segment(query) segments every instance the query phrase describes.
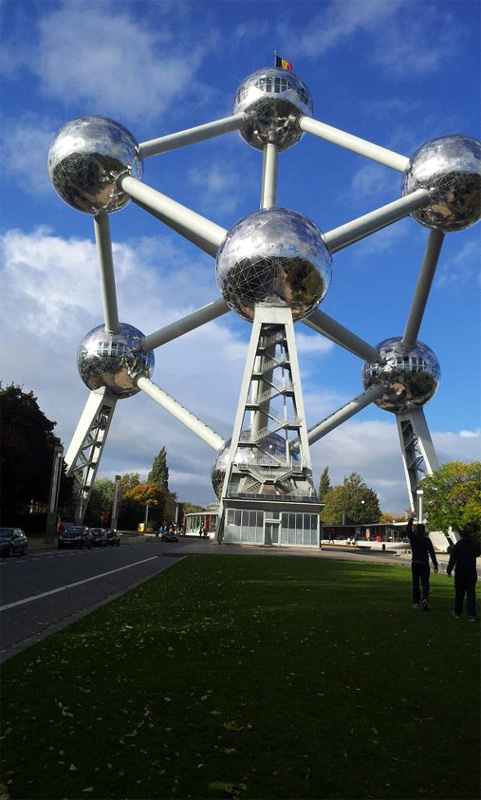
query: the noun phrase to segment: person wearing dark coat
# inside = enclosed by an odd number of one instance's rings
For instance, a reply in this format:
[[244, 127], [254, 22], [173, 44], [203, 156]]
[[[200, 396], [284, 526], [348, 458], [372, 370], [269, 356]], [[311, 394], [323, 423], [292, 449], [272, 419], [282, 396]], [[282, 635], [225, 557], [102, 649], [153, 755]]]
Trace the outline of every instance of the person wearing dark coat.
[[413, 523], [414, 515], [412, 515], [408, 522], [406, 530], [406, 535], [409, 540], [411, 548], [412, 556], [411, 568], [412, 572], [412, 587], [413, 609], [419, 609], [421, 598], [420, 583], [422, 588], [422, 606], [424, 611], [429, 611], [430, 572], [429, 556], [431, 558], [435, 574], [438, 570], [438, 563], [432, 543], [426, 532], [424, 524], [418, 523], [416, 527], [416, 531], [413, 531]]
[[447, 575], [451, 576], [453, 569], [455, 573], [455, 603], [452, 615], [458, 619], [462, 616], [464, 598], [466, 594], [466, 603], [469, 622], [475, 622], [476, 616], [476, 595], [475, 590], [477, 578], [476, 560], [481, 554], [481, 546], [479, 542], [472, 540], [468, 533], [463, 532], [460, 539], [452, 548], [447, 568]]

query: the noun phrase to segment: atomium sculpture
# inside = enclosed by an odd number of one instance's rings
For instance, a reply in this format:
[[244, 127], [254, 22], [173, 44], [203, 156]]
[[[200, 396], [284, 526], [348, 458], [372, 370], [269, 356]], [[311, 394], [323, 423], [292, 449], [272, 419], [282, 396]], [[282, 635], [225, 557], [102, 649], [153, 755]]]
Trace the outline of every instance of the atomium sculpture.
[[[105, 322], [86, 335], [77, 352], [80, 376], [91, 392], [66, 456], [69, 473], [74, 476], [78, 521], [82, 521], [117, 401], [142, 390], [218, 452], [211, 479], [219, 501], [219, 540], [315, 546], [319, 544], [318, 515], [320, 507], [313, 487], [309, 447], [372, 402], [396, 416], [410, 503], [414, 510], [419, 479], [439, 467], [422, 408], [437, 392], [441, 370], [434, 352], [418, 338], [445, 233], [463, 230], [479, 221], [481, 214], [481, 142], [453, 134], [427, 142], [410, 159], [312, 118], [313, 102], [305, 84], [288, 70], [265, 67], [246, 78], [236, 93], [232, 116], [139, 144], [121, 124], [103, 117], [84, 117], [64, 125], [50, 146], [48, 161], [50, 178], [59, 196], [75, 209], [93, 215], [99, 262]], [[214, 258], [221, 297], [176, 322], [146, 336], [132, 326], [119, 322], [108, 213], [120, 210], [131, 200]], [[330, 286], [334, 253], [409, 215], [430, 231], [403, 336], [390, 337], [374, 347], [318, 309]], [[315, 223], [293, 210], [276, 207], [278, 154], [298, 143], [305, 132], [403, 173], [401, 198], [324, 233]], [[152, 381], [154, 349], [232, 310], [253, 326], [232, 436], [227, 442]], [[229, 231], [141, 182], [144, 159], [236, 130], [248, 145], [264, 154], [260, 209], [237, 221]], [[363, 392], [307, 431], [293, 323], [301, 322], [364, 360], [362, 374]]]

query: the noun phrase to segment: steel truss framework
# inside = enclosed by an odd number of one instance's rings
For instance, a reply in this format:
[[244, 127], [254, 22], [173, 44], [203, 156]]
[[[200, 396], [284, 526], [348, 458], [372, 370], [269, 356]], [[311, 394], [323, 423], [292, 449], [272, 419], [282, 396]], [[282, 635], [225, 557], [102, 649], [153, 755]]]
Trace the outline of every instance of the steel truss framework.
[[[298, 495], [297, 502], [314, 499], [308, 447], [382, 396], [382, 386], [372, 386], [308, 430], [306, 428], [291, 311], [284, 308], [272, 308], [260, 305], [256, 312], [222, 493], [221, 509], [235, 496], [234, 487], [242, 484], [252, 492], [262, 482], [280, 485], [286, 496]], [[69, 472], [75, 476], [78, 521], [82, 520], [102, 454], [117, 398], [104, 389], [91, 392], [66, 457]], [[117, 188], [143, 209], [212, 257], [216, 257], [228, 231], [129, 174], [128, 170], [116, 178]], [[420, 188], [405, 196], [325, 233], [324, 240], [330, 252], [334, 254], [430, 204], [430, 191]], [[411, 508], [416, 508], [416, 493], [421, 477], [438, 469], [438, 464], [423, 410], [397, 414], [399, 438]], [[296, 122], [299, 131], [327, 141], [402, 173], [408, 170], [411, 159], [301, 114]], [[424, 256], [401, 343], [408, 348], [415, 347], [444, 238], [443, 231], [430, 230]], [[114, 335], [120, 330], [108, 212], [100, 211], [94, 217], [103, 304], [105, 330]], [[141, 158], [146, 159], [234, 131], [240, 131], [246, 120], [244, 112], [142, 143], [138, 147]], [[262, 455], [262, 439], [274, 430], [289, 430], [286, 459], [273, 480], [268, 474], [273, 465], [258, 463], [247, 468], [236, 462], [236, 450], [242, 451], [242, 428], [247, 411], [251, 414], [251, 440]], [[226, 446], [225, 440], [142, 373], [131, 375], [134, 386], [148, 395], [215, 450], [219, 451]], [[145, 351], [151, 351], [229, 312], [229, 307], [222, 296], [205, 306], [142, 338], [141, 345]], [[317, 308], [302, 323], [369, 363], [379, 357], [376, 348]], [[276, 207], [278, 150], [275, 144], [269, 143], [264, 146], [260, 208]], [[280, 386], [276, 379], [283, 366], [274, 352], [279, 346], [289, 362], [288, 380]], [[275, 397], [281, 402], [280, 417], [272, 410]]]

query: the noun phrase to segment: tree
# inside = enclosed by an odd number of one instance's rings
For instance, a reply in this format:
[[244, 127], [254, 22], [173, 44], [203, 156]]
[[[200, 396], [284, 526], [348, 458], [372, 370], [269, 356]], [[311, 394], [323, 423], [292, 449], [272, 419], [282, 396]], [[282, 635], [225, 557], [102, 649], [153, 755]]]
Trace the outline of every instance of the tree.
[[321, 475], [320, 480], [318, 492], [319, 499], [321, 503], [324, 502], [324, 498], [327, 493], [331, 488], [329, 474], [329, 470], [326, 466]]
[[443, 465], [434, 474], [426, 476], [419, 486], [423, 491], [423, 504], [430, 530], [441, 530], [447, 533], [449, 526], [458, 531], [466, 531], [481, 539], [481, 462], [474, 461], [469, 463], [455, 462], [450, 462]]
[[168, 490], [169, 470], [167, 464], [166, 447], [162, 447], [159, 453], [154, 459], [151, 470], [148, 475], [147, 479], [149, 483], [154, 483], [167, 490]]
[[336, 486], [329, 490], [323, 499], [325, 504], [322, 514], [323, 525], [357, 525], [378, 523], [381, 515], [378, 498], [375, 492], [367, 487], [361, 476], [354, 472], [346, 478], [341, 486]]
[[114, 493], [114, 482], [109, 479], [105, 478], [96, 480], [91, 492], [88, 505], [85, 516], [85, 524], [94, 527], [105, 527], [104, 515], [110, 515], [112, 510]]
[[[38, 406], [37, 399], [33, 392], [25, 393], [20, 386], [12, 384], [4, 388], [0, 385], [0, 424], [2, 439], [0, 463], [0, 483], [2, 491], [2, 501], [1, 512], [2, 524], [19, 524], [20, 517], [27, 514], [32, 508], [46, 513], [50, 496], [54, 449], [61, 441], [52, 433], [56, 423], [48, 419]], [[71, 482], [66, 480], [64, 467], [60, 493], [61, 501], [67, 504], [71, 490]]]

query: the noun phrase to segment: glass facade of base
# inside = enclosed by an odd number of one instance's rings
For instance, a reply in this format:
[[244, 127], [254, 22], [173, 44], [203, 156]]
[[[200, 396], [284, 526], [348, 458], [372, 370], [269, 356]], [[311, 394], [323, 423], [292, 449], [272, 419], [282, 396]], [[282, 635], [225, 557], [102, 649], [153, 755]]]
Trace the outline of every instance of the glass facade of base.
[[224, 536], [224, 542], [229, 543], [256, 544], [307, 547], [319, 547], [319, 517], [317, 513], [270, 511], [243, 509], [227, 509]]

